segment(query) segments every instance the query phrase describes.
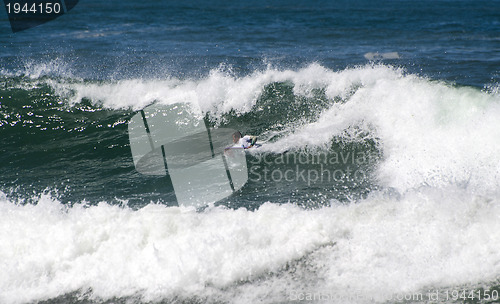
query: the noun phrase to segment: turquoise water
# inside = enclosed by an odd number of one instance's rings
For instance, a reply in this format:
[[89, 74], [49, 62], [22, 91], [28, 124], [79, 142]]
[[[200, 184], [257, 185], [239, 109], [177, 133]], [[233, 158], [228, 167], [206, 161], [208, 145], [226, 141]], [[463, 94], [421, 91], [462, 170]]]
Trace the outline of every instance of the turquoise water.
[[[500, 277], [500, 201], [499, 87], [500, 59], [500, 1], [388, 1], [290, 2], [282, 1], [224, 2], [82, 1], [67, 14], [41, 26], [12, 34], [5, 12], [0, 17], [0, 136], [3, 148], [0, 157], [0, 243], [0, 303], [62, 302], [79, 303], [177, 302], [184, 303], [310, 303], [493, 302]], [[142, 175], [134, 168], [126, 124], [139, 110], [153, 103], [166, 104], [179, 101], [197, 102], [211, 127], [236, 129], [258, 136], [263, 146], [247, 155], [249, 182], [237, 193], [202, 210], [179, 207], [169, 178]], [[463, 290], [477, 294], [466, 299], [458, 297]]]

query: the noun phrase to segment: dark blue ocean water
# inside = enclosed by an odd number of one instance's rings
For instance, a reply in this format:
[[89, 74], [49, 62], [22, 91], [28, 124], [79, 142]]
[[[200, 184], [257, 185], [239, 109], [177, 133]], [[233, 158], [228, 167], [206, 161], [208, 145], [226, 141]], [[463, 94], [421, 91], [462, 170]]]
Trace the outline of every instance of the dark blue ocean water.
[[[0, 274], [0, 303], [430, 303], [492, 303], [499, 299], [500, 263], [500, 53], [500, 1], [109, 1], [81, 0], [70, 12], [48, 23], [12, 34], [5, 9], [0, 8]], [[172, 183], [165, 177], [141, 175], [134, 167], [127, 126], [132, 117], [147, 105], [192, 102], [198, 104], [210, 128], [231, 128], [259, 137], [262, 149], [248, 154], [249, 180], [240, 191], [204, 210], [178, 207]]]
[[74, 10], [53, 22], [16, 34], [9, 33], [9, 25], [3, 12], [0, 37], [2, 46], [1, 64], [4, 69], [14, 70], [30, 62], [39, 63], [57, 59], [65, 63], [74, 75], [88, 78], [106, 79], [110, 78], [180, 76], [204, 75], [211, 69], [223, 63], [232, 65], [237, 72], [247, 73], [264, 64], [275, 64], [281, 68], [291, 68], [317, 61], [326, 67], [337, 68], [367, 63], [364, 54], [371, 52], [398, 52], [400, 59], [390, 63], [427, 76], [481, 87], [497, 80], [499, 56], [500, 6], [498, 1], [300, 1], [180, 1], [81, 1]]

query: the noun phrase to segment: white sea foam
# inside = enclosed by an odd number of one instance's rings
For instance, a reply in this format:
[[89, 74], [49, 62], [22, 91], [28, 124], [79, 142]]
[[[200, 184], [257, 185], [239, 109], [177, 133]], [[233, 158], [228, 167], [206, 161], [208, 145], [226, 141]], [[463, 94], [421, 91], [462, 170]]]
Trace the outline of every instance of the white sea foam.
[[311, 97], [315, 89], [322, 89], [332, 102], [313, 122], [287, 124], [278, 139], [266, 145], [262, 151], [282, 151], [292, 147], [327, 146], [334, 137], [356, 141], [368, 136], [377, 142], [383, 156], [376, 171], [378, 184], [397, 191], [371, 193], [370, 197], [352, 204], [306, 211], [290, 205], [266, 204], [255, 212], [212, 208], [200, 213], [187, 209], [150, 205], [138, 211], [103, 204], [87, 208], [79, 205], [65, 210], [58, 201], [43, 195], [36, 206], [15, 204], [0, 194], [0, 274], [0, 302], [15, 303], [51, 298], [74, 291], [91, 289], [93, 296], [100, 298], [139, 296], [146, 300], [197, 296], [237, 303], [274, 302], [292, 300], [294, 296], [305, 293], [343, 296], [352, 299], [351, 303], [381, 301], [393, 294], [409, 294], [432, 288], [495, 282], [500, 279], [500, 205], [498, 189], [500, 178], [500, 125], [500, 96], [495, 93], [433, 81], [380, 64], [335, 71], [313, 64], [297, 71], [269, 69], [238, 78], [216, 69], [202, 79], [130, 80], [102, 83], [65, 82], [48, 80], [58, 93], [75, 103], [87, 98], [106, 107], [139, 109], [154, 101], [160, 102], [195, 101], [205, 111], [217, 117], [232, 110], [238, 114], [251, 111], [266, 85], [276, 82], [292, 82], [295, 95]]
[[20, 303], [52, 298], [71, 292], [92, 290], [92, 297], [102, 299], [118, 297], [138, 297], [146, 302], [177, 297], [216, 299], [237, 303], [273, 302], [292, 300], [299, 294], [313, 293], [342, 299], [351, 298], [351, 303], [369, 303], [382, 301], [394, 295], [414, 294], [425, 289], [494, 282], [500, 275], [500, 203], [497, 199], [473, 195], [462, 189], [451, 187], [447, 189], [426, 188], [409, 192], [399, 198], [377, 194], [355, 204], [334, 206], [317, 210], [305, 210], [289, 205], [265, 204], [255, 211], [212, 208], [200, 213], [190, 209], [152, 205], [136, 211], [104, 203], [91, 207], [75, 206], [66, 210], [57, 200], [45, 195], [39, 198], [38, 205], [19, 205], [2, 198], [0, 204], [0, 303]]

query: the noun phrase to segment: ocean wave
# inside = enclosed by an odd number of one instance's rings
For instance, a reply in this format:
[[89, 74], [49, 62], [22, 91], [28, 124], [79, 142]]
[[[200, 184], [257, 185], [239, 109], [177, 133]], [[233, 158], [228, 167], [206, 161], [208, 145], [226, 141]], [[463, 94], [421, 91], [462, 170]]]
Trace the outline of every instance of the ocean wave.
[[[500, 105], [498, 94], [431, 80], [387, 65], [369, 65], [333, 71], [316, 64], [297, 70], [267, 69], [238, 77], [219, 69], [200, 79], [185, 79], [98, 81], [59, 78], [45, 75], [38, 77], [16, 76], [4, 91], [7, 95], [26, 99], [24, 104], [2, 99], [2, 130], [8, 139], [28, 131], [40, 143], [33, 155], [30, 149], [23, 150], [26, 159], [34, 159], [19, 176], [16, 171], [21, 164], [9, 162], [13, 193], [0, 195], [0, 281], [0, 303], [21, 303], [68, 297], [87, 298], [92, 301], [123, 299], [148, 302], [166, 300], [243, 303], [292, 301], [300, 295], [334, 295], [330, 302], [351, 302], [364, 303], [383, 302], [396, 295], [426, 293], [430, 289], [469, 288], [497, 286], [500, 270], [498, 190], [500, 164], [498, 120]], [[250, 162], [272, 162], [267, 169], [281, 169], [284, 156], [341, 155], [355, 151], [374, 153], [376, 161], [361, 164], [370, 166], [372, 188], [361, 196], [360, 183], [345, 187], [347, 200], [333, 199], [314, 208], [304, 208], [296, 198], [313, 200], [331, 189], [332, 185], [287, 184], [291, 190], [282, 192], [282, 184], [252, 182], [234, 199], [238, 203], [247, 196], [261, 200], [252, 212], [235, 203], [233, 208], [211, 206], [200, 213], [193, 209], [151, 203], [127, 207], [127, 200], [165, 187], [162, 181], [149, 181], [134, 173], [127, 145], [126, 119], [151, 102], [168, 103], [180, 101], [196, 102], [208, 116], [213, 127], [247, 128], [264, 142], [263, 147], [249, 155]], [[68, 180], [68, 192], [78, 192], [70, 205], [50, 195], [17, 194], [25, 190], [40, 158], [46, 161], [35, 183], [49, 178], [57, 182], [68, 167], [81, 173]], [[106, 199], [99, 203], [86, 203], [98, 183], [112, 189], [127, 185], [122, 206]], [[18, 143], [13, 140], [7, 151], [19, 163]], [[302, 164], [300, 158], [293, 164], [285, 164], [289, 170]], [[42, 123], [50, 111], [52, 120], [46, 127]]]
[[500, 97], [494, 92], [487, 92], [471, 87], [461, 87], [411, 74], [406, 74], [404, 70], [380, 64], [374, 64], [334, 71], [317, 64], [312, 64], [299, 70], [282, 70], [270, 68], [238, 77], [222, 69], [212, 70], [208, 76], [197, 79], [179, 79], [173, 78], [161, 80], [134, 79], [117, 81], [93, 82], [73, 82], [46, 80], [57, 94], [73, 105], [87, 99], [103, 108], [138, 110], [154, 102], [162, 103], [189, 102], [197, 103], [216, 125], [236, 121], [236, 125], [250, 130], [254, 129], [266, 144], [262, 151], [274, 152], [315, 147], [328, 148], [333, 141], [362, 142], [367, 140], [376, 141], [384, 158], [377, 170], [377, 179], [381, 185], [403, 191], [423, 185], [441, 186], [456, 183], [482, 191], [496, 190], [500, 183], [500, 144], [497, 139], [500, 135], [497, 118], [500, 113]]

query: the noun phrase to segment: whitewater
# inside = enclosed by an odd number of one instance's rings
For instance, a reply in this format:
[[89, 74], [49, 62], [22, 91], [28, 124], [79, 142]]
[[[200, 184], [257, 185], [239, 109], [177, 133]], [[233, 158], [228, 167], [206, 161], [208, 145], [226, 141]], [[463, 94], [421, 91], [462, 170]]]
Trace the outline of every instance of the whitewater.
[[[257, 136], [266, 143], [257, 153], [270, 154], [288, 151], [306, 153], [329, 150], [336, 144], [374, 144], [380, 157], [372, 166], [369, 193], [346, 200], [332, 198], [320, 207], [304, 208], [293, 196], [264, 201], [255, 209], [210, 206], [202, 211], [183, 207], [167, 207], [162, 201], [150, 202], [140, 209], [129, 206], [125, 197], [120, 204], [103, 201], [90, 204], [85, 197], [66, 205], [51, 188], [43, 193], [30, 194], [31, 204], [10, 194], [20, 189], [3, 189], [0, 198], [0, 303], [22, 303], [55, 299], [87, 299], [93, 301], [157, 301], [255, 303], [294, 302], [316, 296], [316, 302], [341, 303], [366, 303], [403, 302], [407, 295], [421, 295], [424, 302], [433, 293], [495, 288], [500, 281], [500, 205], [499, 196], [500, 170], [499, 137], [500, 96], [495, 86], [482, 89], [434, 80], [382, 63], [332, 70], [315, 63], [296, 69], [279, 69], [272, 66], [241, 76], [222, 66], [199, 78], [132, 79], [91, 81], [73, 77], [54, 77], [50, 75], [51, 67], [30, 67], [16, 75], [2, 75], [22, 79], [22, 83], [13, 83], [11, 89], [28, 90], [42, 86], [50, 87], [50, 93], [64, 101], [62, 107], [69, 110], [89, 100], [96, 111], [137, 111], [152, 103], [195, 102], [217, 128], [247, 117], [265, 117], [275, 107], [288, 114], [275, 121], [269, 117]], [[295, 113], [289, 100], [308, 107], [305, 113]], [[273, 99], [263, 100], [262, 95], [278, 85]], [[4, 115], [1, 128], [10, 128], [13, 117]], [[247, 124], [262, 122], [243, 120]]]

